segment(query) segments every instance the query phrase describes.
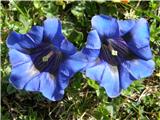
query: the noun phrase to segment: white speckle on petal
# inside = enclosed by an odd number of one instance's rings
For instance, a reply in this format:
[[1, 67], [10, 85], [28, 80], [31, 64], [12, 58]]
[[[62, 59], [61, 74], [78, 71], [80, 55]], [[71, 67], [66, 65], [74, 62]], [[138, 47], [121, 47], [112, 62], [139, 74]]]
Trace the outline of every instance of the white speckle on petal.
[[114, 76], [115, 79], [119, 77], [118, 69], [117, 66], [115, 66], [109, 65], [110, 68], [112, 72], [110, 72], [113, 78]]
[[55, 76], [53, 74], [49, 74], [49, 75], [53, 81], [54, 79], [55, 81]]
[[134, 60], [136, 59], [132, 60], [134, 64], [135, 65], [139, 65], [139, 64], [138, 60]]
[[34, 76], [40, 72], [35, 68], [35, 66], [33, 64], [28, 72], [30, 76]]

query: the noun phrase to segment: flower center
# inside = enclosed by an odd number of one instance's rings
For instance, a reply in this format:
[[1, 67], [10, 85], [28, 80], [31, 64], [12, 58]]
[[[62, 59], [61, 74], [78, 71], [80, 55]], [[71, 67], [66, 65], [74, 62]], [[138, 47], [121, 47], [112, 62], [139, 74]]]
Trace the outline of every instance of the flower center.
[[48, 47], [43, 47], [41, 46], [40, 48], [36, 48], [33, 52], [32, 50], [31, 56], [33, 63], [36, 69], [41, 72], [48, 72], [52, 74], [55, 74], [58, 70], [59, 67], [64, 57], [63, 58], [63, 53], [52, 46], [48, 45], [46, 46]]
[[53, 51], [50, 51], [46, 56], [42, 57], [42, 61], [44, 62], [47, 62], [50, 57], [54, 54]]
[[104, 40], [100, 51], [100, 59], [102, 59], [112, 65], [118, 65], [125, 60], [131, 59], [135, 58], [134, 57], [133, 53], [129, 50], [128, 46], [124, 40], [120, 38], [116, 39], [110, 39]]

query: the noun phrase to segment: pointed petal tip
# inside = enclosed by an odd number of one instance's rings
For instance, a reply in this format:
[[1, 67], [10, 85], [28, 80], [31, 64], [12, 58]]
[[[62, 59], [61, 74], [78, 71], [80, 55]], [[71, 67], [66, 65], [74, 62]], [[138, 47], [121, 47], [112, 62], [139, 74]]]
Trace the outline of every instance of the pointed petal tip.
[[141, 18], [137, 21], [140, 22], [147, 23], [148, 25], [148, 21], [144, 18]]
[[108, 94], [107, 92], [107, 95], [111, 98], [116, 98], [122, 94], [120, 93], [112, 94]]
[[118, 24], [117, 20], [113, 17], [105, 15], [94, 15], [96, 16], [92, 17], [91, 21], [92, 29], [96, 29], [98, 33], [100, 36], [100, 38], [107, 37], [111, 38], [116, 37], [120, 36], [119, 35], [119, 31]]
[[101, 83], [100, 86], [104, 88], [106, 92], [107, 95], [111, 98], [115, 98], [119, 96], [120, 96], [121, 92], [121, 91], [118, 90], [118, 92], [116, 87], [115, 90], [109, 90], [107, 87], [106, 89], [103, 83]]
[[53, 101], [59, 101], [63, 99], [64, 94], [64, 90], [60, 90], [58, 94], [57, 92], [55, 96], [54, 94], [51, 96], [49, 96], [42, 92], [41, 92], [43, 96], [47, 98], [48, 100]]
[[49, 38], [51, 40], [55, 37], [58, 32], [58, 34], [61, 33], [62, 26], [60, 20], [56, 18], [48, 18], [43, 22], [44, 26], [43, 24], [44, 28], [44, 36], [45, 38]]
[[93, 49], [100, 49], [101, 47], [101, 41], [96, 30], [93, 30], [89, 32], [87, 38], [86, 48]]
[[32, 26], [30, 30], [27, 32], [23, 34], [19, 33], [15, 31], [10, 32], [6, 40], [6, 44], [8, 48], [11, 48], [20, 50], [24, 50], [26, 48], [32, 48], [36, 45], [40, 44], [43, 38], [43, 27], [39, 26]]
[[14, 88], [19, 90], [23, 89], [23, 86], [19, 86], [18, 84], [14, 83], [14, 81], [10, 78], [9, 77], [9, 82]]
[[10, 32], [8, 36], [7, 35], [6, 44], [8, 48], [12, 48], [12, 47], [15, 43], [15, 39], [17, 39], [17, 42], [20, 38], [20, 34], [15, 31], [11, 31], [13, 32]]

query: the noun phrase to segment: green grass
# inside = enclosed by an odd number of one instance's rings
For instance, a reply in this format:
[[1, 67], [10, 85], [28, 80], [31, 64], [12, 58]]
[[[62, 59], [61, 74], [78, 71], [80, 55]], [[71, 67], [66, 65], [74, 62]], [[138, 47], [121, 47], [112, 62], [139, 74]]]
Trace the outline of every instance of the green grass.
[[[5, 1], [1, 2], [1, 34], [2, 38], [1, 43], [1, 81], [1, 109], [1, 120], [130, 120], [160, 120], [160, 71], [160, 23], [160, 11], [158, 11], [160, 3], [152, 0], [147, 2], [131, 2], [127, 4], [108, 2], [83, 2], [65, 2], [60, 0], [55, 2], [49, 1], [39, 1], [17, 2], [19, 1], [11, 2]], [[129, 88], [123, 91], [121, 96], [114, 99], [108, 98], [103, 88], [100, 87], [96, 82], [85, 77], [81, 73], [77, 73], [70, 81], [70, 86], [66, 89], [64, 98], [58, 102], [47, 101], [40, 93], [36, 93], [21, 91], [17, 90], [10, 85], [8, 81], [11, 69], [11, 66], [8, 60], [8, 50], [5, 43], [6, 38], [10, 31], [16, 31], [22, 33], [26, 33], [30, 29], [32, 25], [41, 25], [45, 18], [56, 16], [63, 22], [63, 32], [69, 40], [73, 42], [74, 45], [81, 49], [84, 44], [87, 37], [87, 32], [89, 32], [91, 27], [91, 17], [101, 13], [113, 16], [119, 19], [131, 18], [138, 18], [143, 17], [147, 19], [150, 25], [151, 37], [151, 46], [154, 56], [154, 60], [156, 64], [156, 70], [152, 76], [144, 79], [133, 82]]]

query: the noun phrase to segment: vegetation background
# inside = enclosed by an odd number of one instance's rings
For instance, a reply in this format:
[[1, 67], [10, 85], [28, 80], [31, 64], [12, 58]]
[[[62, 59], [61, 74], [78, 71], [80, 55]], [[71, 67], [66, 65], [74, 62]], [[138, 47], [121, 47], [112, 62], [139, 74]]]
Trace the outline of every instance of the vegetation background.
[[[106, 0], [88, 1], [77, 1], [71, 0], [65, 1], [61, 0], [55, 1], [15, 1], [1, 1], [0, 13], [1, 15], [0, 23], [1, 31], [1, 70], [1, 95], [2, 99], [1, 104], [1, 119], [4, 120], [130, 120], [160, 120], [160, 2], [152, 0], [144, 2], [145, 1], [130, 1], [129, 3], [105, 1]], [[43, 20], [49, 17], [57, 17], [63, 22], [63, 32], [69, 40], [73, 42], [79, 49], [84, 45], [87, 37], [87, 32], [89, 32], [91, 27], [91, 17], [97, 14], [104, 14], [113, 16], [119, 19], [134, 19], [143, 17], [147, 19], [150, 25], [151, 48], [154, 55], [154, 60], [156, 64], [156, 70], [152, 76], [144, 79], [133, 82], [130, 87], [122, 92], [122, 95], [114, 99], [108, 98], [103, 88], [100, 88], [96, 82], [87, 78], [80, 73], [77, 73], [70, 81], [70, 86], [66, 90], [63, 100], [56, 102], [52, 102], [45, 99], [41, 94], [16, 90], [16, 89], [11, 86], [8, 81], [11, 69], [11, 66], [8, 59], [8, 50], [5, 42], [6, 38], [10, 31], [16, 31], [22, 33], [26, 33], [30, 29], [32, 25], [42, 25]]]

